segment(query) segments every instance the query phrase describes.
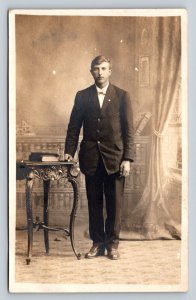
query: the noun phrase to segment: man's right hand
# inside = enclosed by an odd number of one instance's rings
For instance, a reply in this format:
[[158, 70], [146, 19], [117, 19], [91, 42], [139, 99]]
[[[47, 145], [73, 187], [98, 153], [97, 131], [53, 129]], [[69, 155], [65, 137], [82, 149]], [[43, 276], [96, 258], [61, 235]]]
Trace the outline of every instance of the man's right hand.
[[73, 160], [73, 157], [69, 154], [65, 154], [64, 157], [64, 161], [68, 161], [69, 162]]

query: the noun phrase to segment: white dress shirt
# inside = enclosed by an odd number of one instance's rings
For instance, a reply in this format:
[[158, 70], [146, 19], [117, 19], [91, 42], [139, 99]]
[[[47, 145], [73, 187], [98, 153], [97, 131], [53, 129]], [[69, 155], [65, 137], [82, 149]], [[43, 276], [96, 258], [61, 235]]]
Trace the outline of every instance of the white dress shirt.
[[[100, 104], [100, 108], [102, 108], [103, 103], [106, 92], [109, 85], [109, 83], [102, 89], [100, 89], [97, 85], [96, 87], [98, 95], [99, 103]], [[102, 94], [99, 94], [100, 93]]]

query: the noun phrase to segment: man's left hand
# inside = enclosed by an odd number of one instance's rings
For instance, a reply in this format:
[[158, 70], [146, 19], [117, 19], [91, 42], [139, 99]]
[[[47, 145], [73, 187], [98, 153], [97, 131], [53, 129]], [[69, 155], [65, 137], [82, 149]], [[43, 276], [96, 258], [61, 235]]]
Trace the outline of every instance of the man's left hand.
[[120, 166], [120, 176], [124, 176], [125, 177], [129, 176], [131, 167], [131, 162], [126, 160], [122, 161], [122, 162]]

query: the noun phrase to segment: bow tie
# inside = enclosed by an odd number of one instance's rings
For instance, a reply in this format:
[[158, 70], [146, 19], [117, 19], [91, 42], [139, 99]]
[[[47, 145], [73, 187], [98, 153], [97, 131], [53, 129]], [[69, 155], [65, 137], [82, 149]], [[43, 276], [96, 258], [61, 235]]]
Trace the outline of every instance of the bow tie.
[[107, 94], [102, 91], [101, 91], [97, 93], [99, 94], [97, 95], [102, 95], [100, 94], [105, 95]]

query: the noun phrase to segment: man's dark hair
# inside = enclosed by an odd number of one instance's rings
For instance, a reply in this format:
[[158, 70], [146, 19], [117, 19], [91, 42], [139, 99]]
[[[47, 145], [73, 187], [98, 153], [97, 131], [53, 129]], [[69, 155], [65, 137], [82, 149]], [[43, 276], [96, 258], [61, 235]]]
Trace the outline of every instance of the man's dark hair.
[[91, 70], [93, 69], [94, 65], [99, 65], [104, 62], [108, 62], [109, 64], [110, 69], [112, 68], [112, 64], [110, 60], [110, 59], [102, 55], [100, 55], [96, 57], [92, 60], [91, 65]]

